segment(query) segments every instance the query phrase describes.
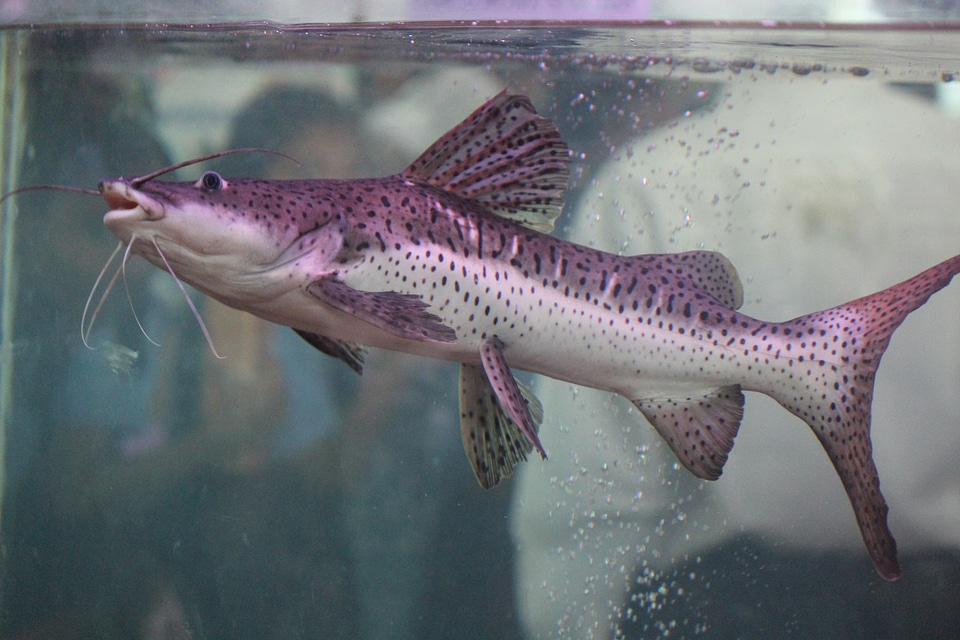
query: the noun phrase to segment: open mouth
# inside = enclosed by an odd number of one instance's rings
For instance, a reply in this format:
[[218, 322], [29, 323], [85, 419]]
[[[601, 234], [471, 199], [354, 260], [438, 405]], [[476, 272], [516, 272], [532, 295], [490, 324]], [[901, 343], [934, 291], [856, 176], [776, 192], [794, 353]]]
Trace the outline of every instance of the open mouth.
[[137, 202], [130, 199], [121, 194], [114, 191], [104, 191], [102, 196], [111, 210], [127, 210], [136, 208], [139, 204]]
[[135, 199], [131, 197], [131, 188], [129, 183], [124, 178], [113, 180], [101, 180], [98, 186], [100, 194], [111, 209], [112, 210], [128, 210], [136, 208], [140, 203]]
[[105, 180], [100, 182], [99, 187], [100, 194], [110, 209], [105, 220], [160, 220], [163, 216], [163, 207], [161, 203], [134, 188], [123, 178], [115, 180]]

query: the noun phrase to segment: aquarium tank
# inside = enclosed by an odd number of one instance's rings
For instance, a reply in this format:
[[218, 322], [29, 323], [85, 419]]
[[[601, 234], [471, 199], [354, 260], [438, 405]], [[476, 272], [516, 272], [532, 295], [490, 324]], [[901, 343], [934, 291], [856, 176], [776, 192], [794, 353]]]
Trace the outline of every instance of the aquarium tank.
[[332, 3], [208, 0], [170, 3], [0, 0], [0, 191], [47, 184], [82, 190], [24, 189], [0, 202], [0, 635], [12, 639], [397, 639], [960, 638], [960, 282], [948, 286], [908, 317], [892, 339], [875, 380], [871, 442], [902, 570], [900, 580], [886, 581], [873, 566], [837, 472], [804, 422], [761, 393], [747, 392], [740, 430], [720, 479], [703, 481], [688, 471], [635, 405], [613, 393], [516, 369], [525, 392], [542, 402], [542, 457], [535, 451], [494, 489], [479, 486], [461, 440], [457, 362], [376, 348], [366, 350], [362, 376], [327, 342], [316, 349], [288, 328], [222, 304], [120, 246], [102, 219], [119, 201], [99, 197], [101, 180], [132, 179], [181, 162], [230, 149], [257, 149], [179, 168], [157, 179], [195, 182], [211, 170], [224, 179], [348, 179], [396, 175], [446, 132], [502, 91], [524, 95], [570, 147], [569, 179], [552, 237], [622, 256], [717, 250], [737, 268], [746, 315], [777, 323], [873, 294], [960, 253], [960, 9], [955, 2], [900, 0], [682, 2], [678, 1], [360, 0]]

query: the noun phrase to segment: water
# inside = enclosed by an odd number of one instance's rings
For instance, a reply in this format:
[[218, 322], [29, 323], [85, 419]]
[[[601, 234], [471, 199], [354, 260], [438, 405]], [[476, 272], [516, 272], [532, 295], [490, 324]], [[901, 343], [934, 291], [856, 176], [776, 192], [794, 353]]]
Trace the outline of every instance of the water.
[[[722, 479], [707, 486], [687, 476], [628, 403], [585, 389], [534, 379], [548, 413], [541, 433], [550, 460], [534, 460], [495, 492], [477, 487], [458, 441], [454, 367], [391, 354], [371, 353], [363, 379], [282, 332], [195, 297], [224, 360], [213, 358], [182, 298], [165, 275], [134, 260], [116, 288], [96, 318], [87, 351], [79, 338], [85, 299], [112, 247], [98, 197], [37, 191], [6, 202], [3, 216], [2, 411], [4, 446], [2, 637], [205, 638], [837, 637], [958, 637], [960, 562], [959, 293], [950, 287], [907, 321], [883, 361], [874, 404], [875, 453], [901, 551], [904, 579], [887, 585], [873, 572], [839, 483], [818, 445], [802, 424], [764, 398], [748, 396], [747, 417]], [[241, 158], [222, 171], [289, 177], [373, 175], [397, 170], [504, 85], [529, 94], [540, 111], [553, 118], [577, 154], [561, 233], [584, 243], [627, 253], [720, 249], [736, 264], [745, 283], [747, 314], [781, 320], [876, 291], [959, 251], [955, 191], [960, 133], [955, 77], [960, 73], [960, 35], [954, 28], [709, 25], [502, 24], [324, 28], [235, 25], [203, 29], [140, 27], [8, 29], [3, 37], [2, 187], [39, 182], [94, 187], [101, 176], [132, 175], [227, 146], [262, 146], [287, 151], [302, 165], [258, 155]]]

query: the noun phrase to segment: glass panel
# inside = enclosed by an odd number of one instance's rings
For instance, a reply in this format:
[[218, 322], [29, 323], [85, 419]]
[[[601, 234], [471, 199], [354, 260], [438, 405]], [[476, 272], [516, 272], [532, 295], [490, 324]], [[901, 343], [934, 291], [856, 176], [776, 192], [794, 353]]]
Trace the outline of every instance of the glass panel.
[[[14, 322], [16, 287], [15, 250], [16, 210], [11, 200], [5, 200], [0, 209], [0, 321], [0, 498], [5, 494], [7, 426], [11, 416], [10, 411], [13, 406], [14, 350]], [[3, 99], [0, 103], [0, 181], [0, 191], [6, 193], [17, 186], [20, 167], [18, 160], [23, 150], [23, 59], [18, 53], [26, 41], [25, 34], [18, 32], [0, 33], [0, 83]]]
[[[0, 636], [19, 638], [517, 638], [780, 637], [944, 637], [959, 629], [960, 535], [958, 297], [954, 287], [935, 296], [899, 329], [880, 368], [873, 405], [873, 444], [905, 579], [891, 585], [876, 575], [835, 470], [804, 423], [762, 393], [747, 392], [744, 422], [720, 480], [696, 480], [631, 403], [609, 390], [655, 389], [631, 400], [680, 400], [730, 382], [683, 359], [663, 360], [663, 383], [648, 371], [657, 354], [610, 373], [630, 341], [616, 344], [589, 323], [538, 342], [551, 321], [538, 315], [528, 340], [505, 344], [504, 359], [531, 367], [567, 352], [566, 377], [581, 386], [517, 372], [545, 406], [540, 438], [549, 458], [534, 454], [495, 490], [478, 487], [460, 439], [456, 363], [375, 349], [366, 352], [363, 377], [292, 333], [188, 289], [189, 303], [165, 267], [121, 252], [105, 267], [117, 240], [102, 223], [107, 209], [134, 209], [128, 197], [36, 190], [4, 201], [2, 413], [6, 437], [2, 536], [4, 560]], [[505, 87], [526, 94], [573, 150], [565, 209], [552, 235], [623, 256], [717, 249], [730, 259], [744, 286], [743, 314], [778, 323], [881, 290], [958, 253], [955, 178], [960, 132], [954, 77], [960, 72], [960, 39], [954, 27], [566, 24], [510, 26], [434, 24], [380, 26], [60, 27], [4, 30], [3, 185], [65, 185], [95, 190], [100, 181], [146, 175], [167, 165], [225, 149], [254, 148], [283, 152], [235, 154], [153, 179], [195, 181], [212, 169], [237, 188], [240, 177], [343, 180], [398, 173], [440, 136]], [[185, 233], [157, 240], [173, 259], [179, 245], [202, 245], [208, 257], [224, 245], [218, 234], [249, 226], [249, 220], [200, 208]], [[234, 301], [272, 316], [271, 279], [250, 263], [283, 243], [252, 241], [240, 258], [263, 288]], [[378, 248], [348, 242], [333, 247], [344, 260]], [[804, 367], [792, 360], [764, 374], [781, 381]], [[175, 258], [170, 269], [189, 282], [199, 275]], [[436, 212], [478, 209], [458, 196]], [[224, 284], [234, 262], [209, 260]], [[288, 184], [268, 195], [298, 203]], [[765, 379], [745, 378], [744, 387], [767, 391]], [[326, 186], [337, 200], [348, 183]]]

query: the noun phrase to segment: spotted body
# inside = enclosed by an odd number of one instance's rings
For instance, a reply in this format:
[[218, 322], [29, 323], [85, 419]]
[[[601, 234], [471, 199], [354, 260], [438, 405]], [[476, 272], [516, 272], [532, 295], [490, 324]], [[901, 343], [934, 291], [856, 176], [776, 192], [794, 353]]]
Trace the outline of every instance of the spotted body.
[[899, 576], [894, 539], [886, 524], [887, 510], [872, 457], [869, 427], [874, 374], [892, 333], [904, 318], [960, 271], [960, 255], [880, 293], [784, 323], [763, 322], [741, 314], [742, 288], [734, 268], [721, 254], [705, 251], [663, 255], [617, 256], [547, 236], [562, 207], [569, 152], [550, 121], [537, 115], [527, 97], [501, 93], [438, 141], [401, 174], [380, 179], [285, 181], [225, 179], [210, 171], [194, 184], [117, 179], [101, 182], [100, 191], [111, 208], [104, 223], [135, 252], [224, 303], [293, 328], [311, 344], [361, 372], [364, 344], [461, 362], [461, 424], [465, 449], [482, 486], [495, 485], [535, 448], [546, 456], [537, 434], [543, 411], [533, 394], [514, 379], [511, 367], [617, 393], [631, 400], [668, 443], [684, 466], [702, 479], [719, 478], [743, 416], [744, 390], [766, 393], [813, 428], [841, 477], [868, 549], [881, 576], [892, 580]]

